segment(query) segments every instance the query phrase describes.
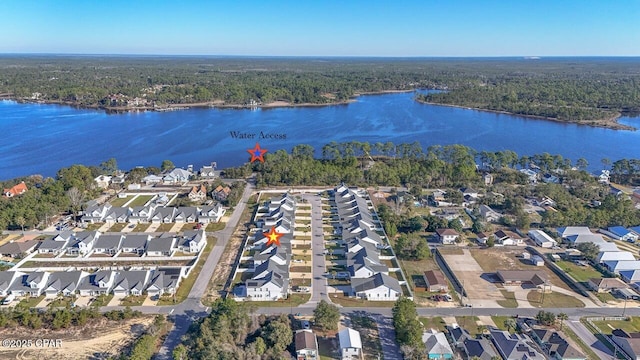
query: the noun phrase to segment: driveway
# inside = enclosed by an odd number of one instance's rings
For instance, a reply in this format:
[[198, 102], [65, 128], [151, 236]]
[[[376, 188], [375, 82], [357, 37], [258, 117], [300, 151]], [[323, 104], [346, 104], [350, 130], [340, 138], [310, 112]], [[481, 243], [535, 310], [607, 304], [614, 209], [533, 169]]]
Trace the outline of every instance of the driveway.
[[324, 253], [325, 248], [324, 243], [322, 208], [321, 198], [316, 195], [310, 195], [306, 194], [301, 196], [311, 204], [312, 257], [312, 295], [310, 299], [305, 305], [309, 305], [314, 306], [322, 300], [331, 302], [327, 293], [328, 285], [327, 280], [324, 274], [326, 271], [326, 265]]
[[600, 359], [611, 359], [613, 355], [611, 351], [588, 330], [580, 321], [576, 320], [568, 320], [564, 322], [565, 326], [569, 327], [577, 336], [579, 338], [593, 350]]

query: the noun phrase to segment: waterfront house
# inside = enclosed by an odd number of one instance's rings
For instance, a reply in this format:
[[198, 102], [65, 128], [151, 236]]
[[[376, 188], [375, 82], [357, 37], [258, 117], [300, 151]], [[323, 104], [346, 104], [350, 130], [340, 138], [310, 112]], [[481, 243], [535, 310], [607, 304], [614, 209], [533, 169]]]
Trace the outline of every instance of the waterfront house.
[[113, 271], [109, 270], [101, 270], [94, 273], [81, 278], [79, 286], [77, 288], [81, 296], [96, 296], [109, 294], [111, 290], [117, 273]]
[[519, 171], [526, 176], [529, 182], [529, 183], [533, 184], [537, 183], [538, 177], [538, 173], [530, 169], [520, 169]]
[[347, 327], [339, 331], [337, 334], [340, 350], [341, 360], [358, 360], [362, 359], [363, 354], [362, 349], [362, 344], [361, 337], [359, 332], [351, 328]]
[[397, 279], [391, 277], [382, 273], [378, 273], [368, 278], [355, 278], [351, 279], [352, 293], [357, 297], [368, 300], [375, 301], [395, 301], [402, 293], [402, 289]]
[[455, 244], [456, 240], [458, 239], [460, 235], [458, 234], [456, 230], [447, 228], [443, 229], [437, 229], [436, 232], [437, 239], [440, 243], [445, 244]]
[[190, 171], [179, 168], [175, 168], [163, 176], [162, 180], [165, 185], [175, 185], [187, 182], [193, 174]]
[[103, 189], [107, 189], [109, 186], [113, 177], [105, 175], [100, 175], [94, 179], [95, 182], [97, 187]]
[[3, 196], [6, 197], [14, 197], [22, 194], [26, 192], [28, 189], [24, 181], [23, 181], [18, 184], [17, 184], [10, 188], [4, 188], [3, 192]]
[[46, 283], [49, 276], [48, 272], [35, 271], [33, 272], [25, 273], [14, 280], [9, 288], [11, 294], [18, 297], [23, 296], [37, 297], [40, 296], [44, 289]]
[[319, 358], [318, 349], [317, 337], [311, 330], [307, 329], [297, 331], [294, 337], [294, 342], [296, 353], [296, 358], [299, 360], [314, 360]]
[[148, 186], [158, 184], [162, 182], [163, 178], [160, 176], [152, 174], [146, 176], [141, 180]]
[[206, 179], [210, 180], [215, 178], [216, 176], [215, 171], [217, 166], [217, 162], [212, 162], [211, 165], [206, 166], [206, 165], [201, 167], [199, 171], [199, 175], [202, 179]]
[[88, 275], [82, 271], [64, 271], [62, 272], [52, 272], [48, 279], [44, 291], [47, 297], [54, 297], [58, 295], [69, 296], [75, 295], [80, 282], [81, 277]]

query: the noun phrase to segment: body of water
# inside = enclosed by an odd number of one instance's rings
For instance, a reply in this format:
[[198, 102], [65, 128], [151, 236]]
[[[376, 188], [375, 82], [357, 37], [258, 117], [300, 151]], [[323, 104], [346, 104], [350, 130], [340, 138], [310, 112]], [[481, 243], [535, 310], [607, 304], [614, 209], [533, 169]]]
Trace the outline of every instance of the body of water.
[[[560, 154], [573, 160], [585, 157], [593, 170], [601, 168], [601, 159], [640, 158], [640, 131], [619, 131], [464, 109], [421, 104], [413, 101], [413, 93], [389, 94], [360, 96], [353, 104], [336, 106], [247, 110], [219, 109], [194, 109], [169, 112], [149, 112], [108, 115], [102, 111], [81, 109], [58, 105], [21, 104], [10, 101], [0, 101], [0, 180], [31, 174], [53, 176], [59, 168], [75, 164], [96, 165], [114, 156], [121, 169], [128, 169], [138, 166], [158, 166], [167, 158], [183, 168], [192, 163], [195, 168], [216, 160], [220, 168], [239, 165], [249, 160], [247, 150], [257, 143], [271, 152], [282, 149], [289, 151], [297, 144], [311, 144], [319, 156], [323, 145], [330, 142], [367, 141], [371, 143], [391, 141], [397, 143], [419, 141], [425, 150], [430, 145], [464, 144], [480, 151], [512, 150], [523, 156], [545, 152]], [[640, 128], [640, 118], [622, 118], [620, 122]], [[233, 138], [231, 131], [256, 134], [254, 138]], [[274, 137], [260, 139], [260, 132]]]

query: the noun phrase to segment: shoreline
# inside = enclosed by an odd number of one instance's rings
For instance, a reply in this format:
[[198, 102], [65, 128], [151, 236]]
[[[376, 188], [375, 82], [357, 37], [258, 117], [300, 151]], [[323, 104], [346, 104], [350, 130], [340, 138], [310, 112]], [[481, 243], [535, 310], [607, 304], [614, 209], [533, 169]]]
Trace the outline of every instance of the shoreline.
[[606, 119], [592, 120], [563, 120], [556, 118], [547, 117], [541, 116], [520, 114], [504, 111], [472, 107], [450, 104], [445, 104], [428, 102], [417, 99], [414, 100], [417, 102], [423, 104], [456, 108], [480, 111], [513, 116], [518, 116], [531, 119], [551, 121], [558, 123], [573, 124], [615, 130], [625, 130], [634, 131], [639, 130], [632, 126], [621, 124], [616, 121], [623, 115], [619, 113]]

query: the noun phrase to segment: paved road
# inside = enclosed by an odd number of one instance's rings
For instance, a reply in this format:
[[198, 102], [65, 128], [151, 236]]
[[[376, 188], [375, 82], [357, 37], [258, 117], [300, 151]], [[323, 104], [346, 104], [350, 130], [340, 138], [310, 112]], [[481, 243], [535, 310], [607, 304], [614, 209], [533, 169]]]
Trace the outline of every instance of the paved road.
[[233, 233], [250, 196], [255, 187], [253, 177], [247, 184], [242, 197], [229, 219], [224, 229], [210, 234], [217, 238], [217, 242], [205, 262], [186, 300], [175, 306], [164, 309], [157, 307], [144, 307], [140, 310], [144, 312], [161, 309], [164, 314], [170, 314], [174, 321], [174, 328], [167, 336], [160, 350], [154, 359], [161, 360], [172, 358], [171, 352], [181, 341], [182, 336], [185, 335], [190, 326], [196, 319], [207, 315], [207, 309], [202, 305], [201, 300], [207, 288], [214, 270], [222, 255], [226, 245]]
[[578, 320], [571, 320], [563, 322], [567, 326], [586, 344], [591, 347], [591, 348], [600, 359], [613, 359], [613, 354], [609, 348], [608, 348], [600, 341]]
[[330, 301], [327, 291], [327, 280], [324, 274], [326, 271], [326, 265], [324, 251], [325, 250], [324, 241], [322, 215], [322, 206], [320, 197], [316, 195], [303, 195], [303, 198], [307, 200], [311, 204], [312, 210], [311, 222], [312, 238], [312, 295], [310, 299], [305, 305], [316, 306], [321, 300]]

